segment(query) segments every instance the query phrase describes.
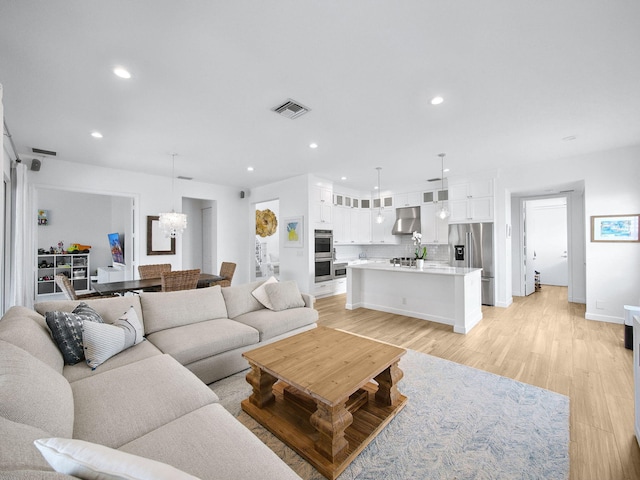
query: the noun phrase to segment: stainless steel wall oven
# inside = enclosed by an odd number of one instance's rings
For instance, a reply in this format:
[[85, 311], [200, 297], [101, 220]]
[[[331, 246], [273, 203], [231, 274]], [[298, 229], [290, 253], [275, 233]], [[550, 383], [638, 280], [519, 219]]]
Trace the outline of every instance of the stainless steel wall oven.
[[314, 241], [315, 273], [315, 282], [319, 282], [331, 280], [333, 279], [333, 235], [331, 230], [315, 230]]

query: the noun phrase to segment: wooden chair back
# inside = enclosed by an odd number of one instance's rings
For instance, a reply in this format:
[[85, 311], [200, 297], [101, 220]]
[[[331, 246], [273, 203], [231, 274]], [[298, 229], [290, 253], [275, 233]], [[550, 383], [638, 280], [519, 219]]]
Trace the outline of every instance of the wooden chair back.
[[139, 265], [138, 268], [139, 274], [141, 279], [157, 278], [161, 278], [161, 273], [171, 271], [172, 267], [171, 264], [151, 264], [149, 265]]
[[162, 286], [162, 291], [166, 292], [193, 289], [197, 288], [197, 286], [200, 274], [200, 269], [194, 269], [190, 270], [182, 270], [166, 272], [161, 272]]
[[220, 272], [220, 276], [226, 277], [224, 278], [226, 279], [211, 283], [211, 286], [219, 285], [222, 287], [226, 287], [231, 286], [232, 279], [236, 268], [236, 264], [231, 262], [222, 262]]
[[55, 277], [55, 282], [68, 300], [78, 300], [78, 297], [72, 284], [67, 276], [63, 274], [56, 274]]

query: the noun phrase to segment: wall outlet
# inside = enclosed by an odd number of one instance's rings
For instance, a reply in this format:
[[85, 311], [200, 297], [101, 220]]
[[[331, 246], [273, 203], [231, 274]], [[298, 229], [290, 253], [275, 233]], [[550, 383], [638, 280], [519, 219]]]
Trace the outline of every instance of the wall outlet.
[[600, 300], [596, 300], [596, 309], [604, 310], [607, 308], [607, 304], [610, 302]]

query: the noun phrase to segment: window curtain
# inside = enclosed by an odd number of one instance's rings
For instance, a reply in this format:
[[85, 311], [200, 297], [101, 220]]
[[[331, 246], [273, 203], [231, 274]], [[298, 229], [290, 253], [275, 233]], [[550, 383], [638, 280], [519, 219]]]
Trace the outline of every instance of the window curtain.
[[12, 230], [13, 236], [11, 266], [11, 306], [18, 305], [29, 307], [33, 307], [35, 282], [32, 261], [33, 256], [32, 247], [33, 217], [29, 199], [27, 179], [27, 167], [22, 163], [14, 163], [12, 170], [12, 185], [13, 207]]

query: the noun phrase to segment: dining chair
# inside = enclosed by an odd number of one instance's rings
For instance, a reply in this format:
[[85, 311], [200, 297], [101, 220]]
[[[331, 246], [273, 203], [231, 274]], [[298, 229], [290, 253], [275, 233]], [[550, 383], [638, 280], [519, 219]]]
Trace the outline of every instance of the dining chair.
[[168, 292], [182, 290], [195, 289], [197, 286], [200, 274], [200, 269], [194, 269], [190, 270], [182, 270], [166, 272], [161, 272], [162, 286], [162, 292]]
[[75, 290], [71, 282], [67, 276], [63, 274], [56, 274], [55, 277], [55, 282], [68, 300], [78, 300], [82, 299], [91, 298], [102, 297], [98, 292], [94, 292], [86, 294], [82, 294], [78, 295]]
[[211, 283], [210, 286], [220, 285], [222, 287], [226, 287], [231, 286], [232, 279], [236, 268], [236, 263], [228, 262], [222, 262], [219, 276], [226, 277], [222, 280], [217, 281]]
[[[160, 278], [162, 273], [171, 271], [173, 265], [169, 264], [151, 264], [147, 265], [139, 265], [138, 268], [139, 274], [141, 279]], [[145, 292], [161, 291], [161, 287], [148, 287], [143, 289], [144, 293]]]

